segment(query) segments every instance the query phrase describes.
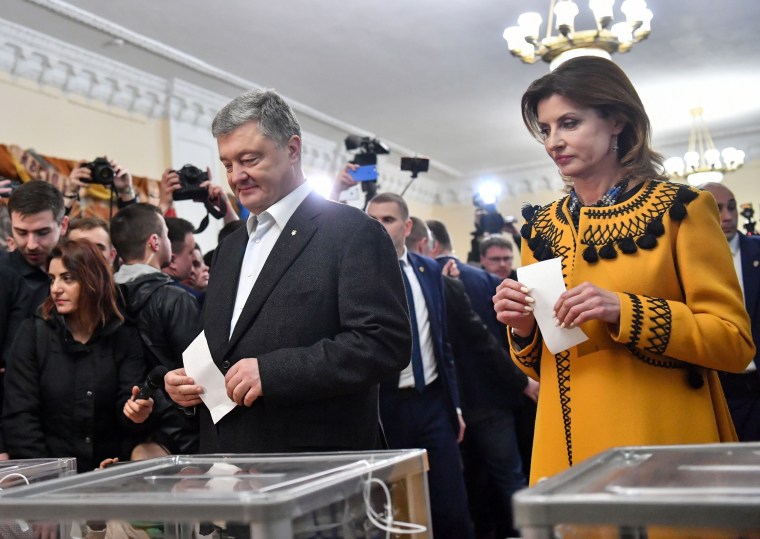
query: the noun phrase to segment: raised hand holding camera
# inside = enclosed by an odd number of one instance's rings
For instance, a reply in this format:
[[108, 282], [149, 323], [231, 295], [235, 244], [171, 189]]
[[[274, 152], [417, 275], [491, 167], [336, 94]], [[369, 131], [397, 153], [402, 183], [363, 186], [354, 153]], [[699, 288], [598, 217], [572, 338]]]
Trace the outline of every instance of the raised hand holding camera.
[[89, 174], [81, 174], [78, 179], [84, 183], [106, 185], [112, 185], [114, 180], [115, 174], [113, 167], [107, 158], [103, 157], [99, 157], [90, 162], [81, 163], [79, 168], [83, 168], [89, 172]]
[[[208, 225], [210, 215], [217, 219], [226, 218], [230, 210], [221, 187], [212, 184], [210, 169], [203, 170], [190, 164], [186, 164], [180, 170], [166, 170], [162, 178], [162, 208], [164, 212], [164, 198], [171, 194], [171, 200], [190, 200], [203, 203], [208, 212], [194, 233], [202, 233]], [[171, 201], [167, 208], [171, 206]]]

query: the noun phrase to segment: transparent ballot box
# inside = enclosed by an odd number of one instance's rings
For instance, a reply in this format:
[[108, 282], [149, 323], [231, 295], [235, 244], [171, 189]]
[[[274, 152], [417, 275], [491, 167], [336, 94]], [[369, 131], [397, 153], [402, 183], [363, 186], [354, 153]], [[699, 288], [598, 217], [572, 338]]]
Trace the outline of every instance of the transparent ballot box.
[[[4, 491], [57, 478], [76, 474], [76, 458], [43, 458], [41, 459], [24, 459], [0, 461], [0, 491]], [[14, 518], [8, 518], [4, 520], [0, 518], [0, 538], [4, 539], [17, 537], [21, 538], [25, 537], [34, 538], [33, 531], [24, 521], [18, 521]]]
[[562, 473], [515, 494], [513, 504], [516, 525], [525, 539], [559, 538], [647, 538], [668, 537], [701, 538], [760, 538], [760, 443], [722, 444], [616, 448], [591, 458]]
[[388, 531], [420, 531], [415, 537], [427, 537], [430, 522], [425, 450], [253, 455], [168, 456], [147, 461], [128, 463], [0, 493], [0, 520], [11, 519], [28, 523], [33, 529], [56, 526], [61, 538], [101, 539], [105, 537], [190, 539], [207, 537], [216, 539], [265, 538], [385, 538]]

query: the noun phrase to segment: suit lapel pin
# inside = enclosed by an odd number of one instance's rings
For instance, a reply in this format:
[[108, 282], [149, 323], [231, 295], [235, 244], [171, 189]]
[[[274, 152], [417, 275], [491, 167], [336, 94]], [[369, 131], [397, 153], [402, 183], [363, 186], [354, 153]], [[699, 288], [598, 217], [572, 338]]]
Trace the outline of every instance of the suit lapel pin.
[[753, 263], [754, 267], [758, 267], [760, 265], [760, 261], [755, 260]]
[[423, 266], [419, 266], [419, 268], [418, 268], [420, 272], [424, 273], [425, 269]]
[[293, 229], [291, 232], [291, 236], [295, 236], [297, 234], [297, 230]]

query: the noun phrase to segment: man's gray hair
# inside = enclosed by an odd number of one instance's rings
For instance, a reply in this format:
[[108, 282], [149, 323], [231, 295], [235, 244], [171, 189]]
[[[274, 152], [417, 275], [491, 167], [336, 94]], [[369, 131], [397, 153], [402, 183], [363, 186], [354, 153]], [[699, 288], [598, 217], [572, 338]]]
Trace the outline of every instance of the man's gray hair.
[[212, 135], [216, 137], [229, 134], [243, 125], [253, 121], [258, 122], [258, 128], [264, 136], [274, 141], [280, 146], [284, 146], [293, 135], [301, 136], [300, 126], [292, 110], [282, 97], [273, 90], [265, 89], [254, 89], [235, 98], [218, 112], [212, 123]]

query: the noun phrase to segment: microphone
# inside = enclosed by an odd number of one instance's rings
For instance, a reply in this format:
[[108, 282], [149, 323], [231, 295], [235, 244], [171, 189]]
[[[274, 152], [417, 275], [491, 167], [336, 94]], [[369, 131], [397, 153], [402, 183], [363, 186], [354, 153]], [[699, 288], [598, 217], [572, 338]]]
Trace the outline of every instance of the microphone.
[[153, 368], [149, 373], [145, 382], [140, 388], [138, 393], [135, 398], [135, 400], [142, 399], [149, 399], [156, 390], [162, 388], [164, 385], [164, 376], [167, 374], [168, 370], [165, 366], [160, 365]]

